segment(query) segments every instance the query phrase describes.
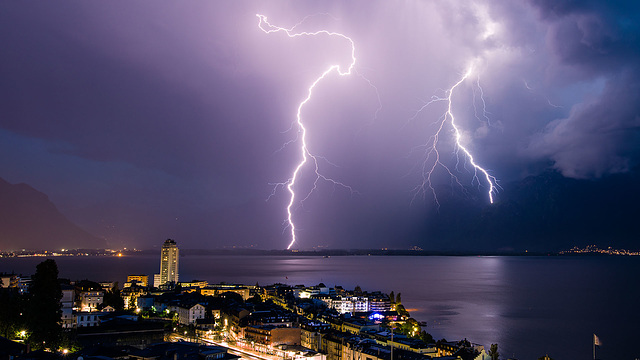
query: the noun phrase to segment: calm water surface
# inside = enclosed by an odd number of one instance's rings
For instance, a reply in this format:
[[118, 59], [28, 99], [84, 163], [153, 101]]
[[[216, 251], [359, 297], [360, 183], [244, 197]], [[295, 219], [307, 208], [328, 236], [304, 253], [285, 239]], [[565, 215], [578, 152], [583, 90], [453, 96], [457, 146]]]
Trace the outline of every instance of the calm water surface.
[[[396, 257], [352, 256], [323, 258], [318, 257], [232, 256], [183, 256], [180, 260], [180, 280], [200, 279], [214, 283], [221, 282], [265, 285], [275, 283], [314, 285], [322, 282], [329, 286], [339, 285], [352, 290], [357, 284], [365, 290], [401, 293], [403, 302], [414, 318], [428, 323], [426, 330], [438, 338], [453, 340], [465, 338], [484, 345], [498, 343], [502, 358], [514, 357], [521, 360], [536, 359], [547, 353], [556, 360], [592, 359], [592, 334], [597, 333], [603, 344], [597, 355], [602, 359], [640, 359], [640, 308], [640, 290], [638, 279], [640, 272], [640, 259], [627, 257]], [[56, 258], [61, 277], [125, 282], [127, 274], [152, 274], [159, 271], [159, 256], [134, 256], [136, 257]], [[0, 271], [31, 274], [42, 258], [20, 258], [16, 259], [0, 259]]]

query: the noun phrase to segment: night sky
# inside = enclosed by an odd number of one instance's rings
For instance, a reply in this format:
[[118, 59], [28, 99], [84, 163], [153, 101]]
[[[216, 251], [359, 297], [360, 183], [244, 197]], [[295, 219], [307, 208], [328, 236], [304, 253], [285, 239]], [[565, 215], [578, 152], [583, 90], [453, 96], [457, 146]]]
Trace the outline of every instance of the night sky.
[[[321, 159], [318, 163], [323, 174], [350, 186], [354, 191], [323, 181], [295, 212], [299, 247], [363, 248], [420, 246], [428, 250], [431, 238], [423, 222], [438, 212], [433, 193], [418, 191], [423, 179], [424, 146], [435, 133], [434, 124], [447, 111], [445, 102], [436, 102], [417, 113], [433, 96], [444, 96], [474, 63], [474, 73], [457, 88], [451, 103], [464, 143], [478, 163], [504, 184], [552, 170], [567, 178], [596, 181], [633, 170], [640, 161], [640, 3], [636, 1], [317, 1], [48, 1], [0, 1], [0, 152], [0, 177], [12, 183], [26, 183], [45, 193], [69, 219], [114, 247], [152, 247], [171, 237], [185, 248], [214, 248], [231, 245], [285, 249], [290, 239], [284, 224], [289, 193], [273, 184], [286, 182], [301, 157], [294, 116], [310, 85], [331, 65], [349, 66], [350, 43], [336, 36], [288, 38], [284, 33], [265, 33], [259, 29], [256, 14], [264, 14], [274, 26], [291, 27], [306, 18], [295, 31], [325, 30], [343, 33], [355, 41], [355, 74], [343, 77], [332, 73], [319, 83], [302, 113], [309, 149]], [[485, 183], [472, 181], [473, 171], [464, 157], [455, 157], [452, 130], [446, 127], [439, 137], [440, 157], [465, 187], [476, 190], [474, 201], [488, 205]], [[462, 191], [440, 166], [432, 175], [436, 190]], [[305, 195], [313, 186], [312, 167], [304, 167], [295, 189]]]

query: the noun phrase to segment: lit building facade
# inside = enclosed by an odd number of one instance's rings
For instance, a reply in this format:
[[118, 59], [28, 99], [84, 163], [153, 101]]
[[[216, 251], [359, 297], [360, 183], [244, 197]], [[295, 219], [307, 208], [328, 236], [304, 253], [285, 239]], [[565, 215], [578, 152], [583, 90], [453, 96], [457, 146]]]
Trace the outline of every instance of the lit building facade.
[[127, 283], [132, 283], [136, 282], [140, 285], [144, 287], [148, 287], [148, 276], [146, 275], [131, 275], [127, 276]]
[[179, 276], [178, 270], [179, 266], [179, 250], [175, 241], [171, 239], [167, 239], [162, 246], [161, 254], [160, 273], [154, 276], [154, 287], [159, 287], [165, 284], [178, 284]]

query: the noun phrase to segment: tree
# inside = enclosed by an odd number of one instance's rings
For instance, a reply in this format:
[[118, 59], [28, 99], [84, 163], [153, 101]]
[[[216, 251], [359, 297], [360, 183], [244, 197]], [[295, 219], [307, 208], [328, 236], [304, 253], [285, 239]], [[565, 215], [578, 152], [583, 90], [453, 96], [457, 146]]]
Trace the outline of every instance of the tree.
[[58, 281], [58, 270], [56, 262], [50, 258], [37, 265], [35, 274], [32, 277], [32, 281], [29, 288], [29, 298], [27, 312], [27, 324], [30, 333], [29, 340], [33, 348], [49, 348], [56, 349], [62, 338], [62, 328], [60, 324], [62, 314], [61, 307], [62, 292], [60, 284]]
[[95, 291], [102, 290], [102, 288], [100, 284], [96, 282], [86, 279], [76, 282], [75, 286], [81, 291]]
[[426, 343], [429, 344], [433, 344], [435, 341], [432, 335], [423, 330], [420, 335], [420, 339]]
[[14, 333], [24, 330], [24, 324], [21, 316], [24, 306], [24, 297], [19, 292], [17, 288], [1, 288], [0, 291], [0, 311], [0, 334], [6, 338], [11, 338]]
[[396, 312], [402, 317], [408, 318], [410, 315], [409, 313], [402, 304], [397, 304], [396, 307]]
[[396, 297], [396, 304], [401, 304], [402, 302], [401, 297], [401, 293], [398, 293]]
[[420, 337], [421, 332], [421, 328], [417, 321], [412, 318], [407, 319], [407, 320], [400, 324], [399, 328], [400, 332], [408, 337], [410, 337], [415, 338]]
[[488, 354], [491, 358], [493, 360], [497, 360], [499, 359], [498, 344], [491, 344], [490, 347]]
[[255, 305], [260, 304], [262, 303], [262, 299], [259, 294], [256, 294], [250, 298], [246, 300], [247, 303], [251, 303]]
[[124, 300], [121, 295], [121, 292], [118, 285], [118, 282], [115, 282], [113, 287], [110, 290], [105, 292], [103, 305], [108, 306], [112, 306], [116, 311], [120, 311], [124, 310]]
[[389, 295], [390, 302], [391, 304], [395, 304], [395, 298], [394, 291], [391, 291], [391, 293]]

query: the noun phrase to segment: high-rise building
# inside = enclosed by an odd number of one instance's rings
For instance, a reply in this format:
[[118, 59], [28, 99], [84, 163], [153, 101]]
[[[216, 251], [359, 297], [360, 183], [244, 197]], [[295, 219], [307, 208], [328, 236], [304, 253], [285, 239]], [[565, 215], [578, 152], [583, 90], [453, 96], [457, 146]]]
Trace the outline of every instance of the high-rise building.
[[171, 239], [167, 239], [163, 244], [161, 252], [160, 273], [154, 275], [154, 286], [159, 287], [166, 284], [174, 285], [178, 283], [179, 276], [178, 272], [179, 260], [179, 250], [175, 241]]

